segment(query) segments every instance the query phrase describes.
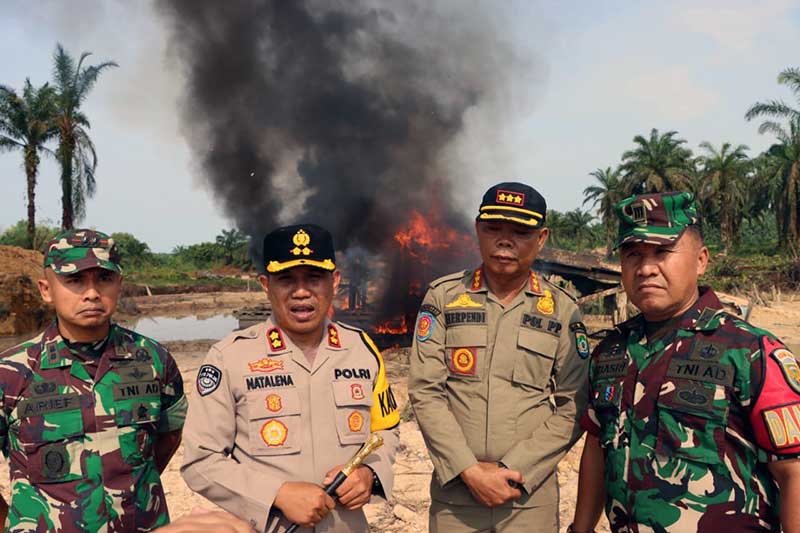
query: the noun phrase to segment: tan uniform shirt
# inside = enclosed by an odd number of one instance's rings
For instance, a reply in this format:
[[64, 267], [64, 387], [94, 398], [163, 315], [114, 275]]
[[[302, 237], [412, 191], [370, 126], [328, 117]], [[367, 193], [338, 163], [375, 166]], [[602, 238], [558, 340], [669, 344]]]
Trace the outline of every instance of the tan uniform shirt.
[[554, 474], [557, 463], [581, 434], [579, 419], [586, 404], [586, 384], [589, 349], [579, 309], [568, 295], [531, 271], [530, 281], [511, 303], [505, 306], [488, 290], [480, 268], [447, 276], [432, 283], [420, 309], [410, 363], [409, 396], [435, 468], [430, 492], [433, 500], [458, 505], [477, 505], [458, 474], [478, 461], [499, 462], [521, 472], [525, 480], [523, 496], [512, 503], [514, 507], [532, 507], [557, 503], [557, 482]]
[[[380, 353], [364, 332], [344, 325], [326, 322], [324, 335], [312, 367], [302, 351], [269, 318], [266, 322], [232, 334], [212, 347], [198, 372], [196, 396], [191, 399], [184, 435], [185, 455], [182, 473], [189, 487], [232, 513], [250, 522], [259, 531], [280, 531], [289, 524], [273, 503], [281, 484], [288, 481], [302, 481], [320, 484], [329, 469], [347, 462], [372, 432], [379, 432], [385, 444], [365, 461], [376, 473], [388, 499], [393, 485], [392, 464], [398, 440], [399, 416]], [[369, 531], [363, 510], [349, 511], [338, 505], [314, 530], [325, 532]]]

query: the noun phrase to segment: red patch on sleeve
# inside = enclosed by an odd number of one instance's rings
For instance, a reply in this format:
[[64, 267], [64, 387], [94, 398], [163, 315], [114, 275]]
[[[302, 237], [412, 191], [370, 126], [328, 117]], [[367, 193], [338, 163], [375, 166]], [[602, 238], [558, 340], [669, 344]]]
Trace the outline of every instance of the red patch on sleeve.
[[768, 452], [776, 454], [800, 454], [800, 396], [796, 382], [795, 384], [797, 364], [792, 354], [778, 341], [765, 337], [762, 341], [763, 350], [762, 354], [764, 372], [759, 396], [755, 398], [750, 418], [757, 444]]

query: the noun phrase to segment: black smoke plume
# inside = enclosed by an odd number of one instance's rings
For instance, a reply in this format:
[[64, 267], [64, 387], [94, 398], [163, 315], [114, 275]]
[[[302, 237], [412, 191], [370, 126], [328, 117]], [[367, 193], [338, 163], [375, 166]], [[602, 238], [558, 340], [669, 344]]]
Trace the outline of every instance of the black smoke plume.
[[[462, 214], [449, 202], [451, 188], [459, 186], [459, 176], [451, 176], [442, 153], [464, 126], [465, 113], [478, 103], [504, 67], [504, 52], [488, 31], [468, 22], [481, 19], [476, 3], [458, 2], [432, 7], [426, 2], [398, 1], [224, 0], [163, 0], [157, 8], [168, 23], [172, 50], [187, 82], [182, 112], [186, 133], [205, 180], [226, 214], [260, 246], [260, 236], [282, 223], [315, 222], [332, 230], [339, 250], [357, 246], [380, 255], [392, 246], [392, 234], [406, 222], [412, 210], [434, 214], [449, 227], [468, 232], [473, 212]], [[450, 271], [462, 265], [442, 264], [440, 271]]]

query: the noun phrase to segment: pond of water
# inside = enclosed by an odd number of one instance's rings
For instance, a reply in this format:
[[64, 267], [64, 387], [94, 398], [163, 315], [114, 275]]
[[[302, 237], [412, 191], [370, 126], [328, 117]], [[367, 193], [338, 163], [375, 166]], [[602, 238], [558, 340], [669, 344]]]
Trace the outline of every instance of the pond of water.
[[232, 331], [238, 328], [238, 320], [232, 315], [224, 314], [201, 318], [196, 316], [176, 317], [143, 317], [132, 320], [120, 321], [120, 324], [141, 334], [162, 342], [179, 340], [220, 339], [226, 336]]

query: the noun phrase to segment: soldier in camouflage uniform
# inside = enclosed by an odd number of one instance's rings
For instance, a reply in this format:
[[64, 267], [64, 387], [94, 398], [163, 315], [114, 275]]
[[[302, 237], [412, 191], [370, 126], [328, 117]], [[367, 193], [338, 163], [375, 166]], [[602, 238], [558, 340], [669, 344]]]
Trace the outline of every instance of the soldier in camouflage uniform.
[[582, 422], [588, 433], [581, 463], [579, 493], [572, 532], [590, 531], [597, 522], [603, 505], [613, 531], [701, 532], [744, 531], [797, 531], [800, 526], [800, 484], [800, 369], [792, 353], [774, 336], [724, 311], [712, 289], [696, 285], [707, 265], [709, 254], [702, 241], [692, 194], [672, 192], [627, 198], [615, 208], [620, 221], [618, 242], [625, 292], [643, 313], [619, 325], [595, 348], [590, 364], [589, 405]]
[[584, 408], [589, 347], [578, 306], [569, 295], [530, 269], [547, 238], [545, 199], [527, 184], [501, 183], [486, 191], [475, 223], [483, 265], [440, 278], [431, 284], [420, 309], [410, 359], [409, 396], [436, 472], [431, 482], [430, 532], [515, 531], [558, 532], [558, 488], [555, 466], [580, 435], [579, 415]]
[[121, 290], [121, 265], [114, 241], [105, 234], [89, 230], [73, 230], [62, 233], [49, 243], [44, 260], [44, 278], [38, 282], [43, 299], [54, 306], [57, 318], [42, 334], [0, 354], [0, 446], [10, 462], [11, 490], [10, 508], [2, 501], [7, 532], [97, 532], [148, 531], [170, 522], [160, 475], [179, 443], [187, 405], [179, 369], [168, 351], [157, 342], [110, 322]]

